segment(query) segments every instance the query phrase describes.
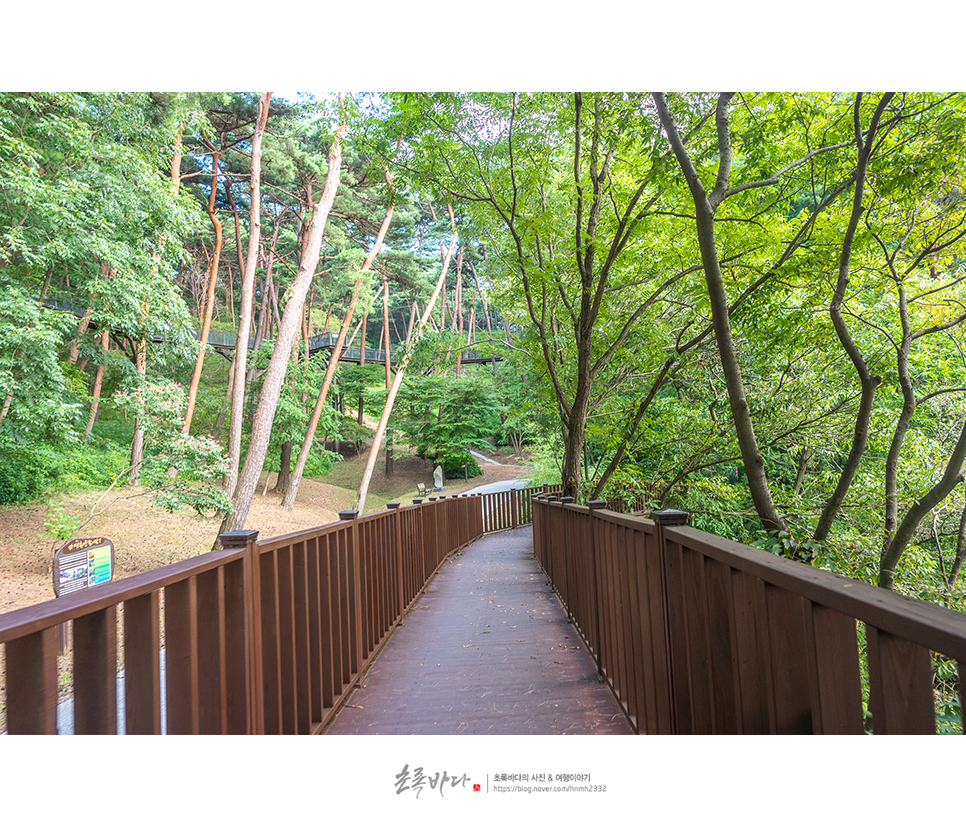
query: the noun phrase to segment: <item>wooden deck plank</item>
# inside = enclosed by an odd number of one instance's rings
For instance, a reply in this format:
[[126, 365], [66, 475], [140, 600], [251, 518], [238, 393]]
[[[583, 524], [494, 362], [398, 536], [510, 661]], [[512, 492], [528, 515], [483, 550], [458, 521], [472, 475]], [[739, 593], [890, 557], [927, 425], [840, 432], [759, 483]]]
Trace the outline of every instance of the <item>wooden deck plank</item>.
[[534, 558], [531, 531], [527, 528], [485, 537], [448, 560], [369, 670], [364, 687], [354, 691], [327, 731], [332, 735], [417, 734], [631, 734], [631, 728], [608, 687], [596, 680], [596, 667]]

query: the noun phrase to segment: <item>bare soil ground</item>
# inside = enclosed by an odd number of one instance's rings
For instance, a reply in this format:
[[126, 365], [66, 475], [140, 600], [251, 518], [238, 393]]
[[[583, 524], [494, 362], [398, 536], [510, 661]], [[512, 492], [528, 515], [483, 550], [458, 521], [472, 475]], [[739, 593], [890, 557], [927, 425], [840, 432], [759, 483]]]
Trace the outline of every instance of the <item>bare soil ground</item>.
[[[220, 519], [202, 517], [189, 510], [171, 513], [154, 506], [150, 496], [135, 488], [125, 488], [112, 493], [102, 504], [106, 509], [75, 535], [104, 536], [113, 542], [115, 550], [115, 578], [122, 578], [209, 551], [215, 541]], [[64, 542], [55, 541], [44, 525], [49, 510], [47, 500], [26, 505], [0, 507], [0, 614], [54, 598], [51, 571], [54, 550]], [[289, 513], [280, 506], [281, 497], [271, 491], [277, 475], [264, 473], [247, 519], [246, 528], [258, 530], [260, 540], [338, 520], [338, 512], [352, 507], [365, 462], [365, 454], [342, 460], [324, 478], [303, 480], [295, 506]], [[417, 494], [416, 483], [432, 484], [432, 462], [407, 454], [395, 460], [393, 477], [386, 478], [384, 458], [380, 455], [366, 505], [367, 513], [383, 508], [387, 501], [398, 500], [406, 504]], [[456, 480], [445, 484], [448, 493], [456, 493], [499, 480], [529, 477], [530, 469], [524, 460], [508, 454], [486, 451], [482, 452], [503, 466], [479, 461], [484, 474], [468, 481]], [[58, 496], [65, 513], [84, 518], [102, 493], [92, 492]], [[269, 493], [261, 495], [267, 476]]]

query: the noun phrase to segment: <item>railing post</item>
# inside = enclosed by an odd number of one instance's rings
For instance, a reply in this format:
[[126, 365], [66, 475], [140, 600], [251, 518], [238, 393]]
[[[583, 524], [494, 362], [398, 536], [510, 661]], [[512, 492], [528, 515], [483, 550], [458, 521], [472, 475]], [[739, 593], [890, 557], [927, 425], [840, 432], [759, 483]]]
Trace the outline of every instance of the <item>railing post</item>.
[[511, 521], [512, 529], [516, 530], [519, 524], [518, 505], [518, 492], [516, 488], [511, 488]]
[[592, 569], [592, 590], [594, 602], [594, 638], [596, 645], [597, 678], [598, 682], [603, 681], [602, 666], [601, 622], [600, 613], [599, 582], [598, 576], [599, 570], [599, 554], [598, 539], [599, 511], [606, 509], [607, 501], [599, 500], [590, 500], [587, 504], [589, 511]]
[[679, 510], [665, 509], [652, 512], [650, 516], [656, 526], [664, 605], [664, 617], [668, 666], [668, 692], [671, 708], [671, 733], [676, 734], [689, 734], [693, 732], [693, 725], [690, 698], [690, 673], [688, 662], [686, 619], [687, 600], [681, 598], [680, 564], [670, 565], [665, 528], [687, 524], [689, 513]]
[[[569, 513], [563, 512], [561, 516], [563, 534], [563, 554], [564, 558], [563, 571], [564, 594], [563, 594], [567, 623], [573, 623], [573, 604], [572, 600], [575, 590], [572, 586], [571, 577], [570, 553], [572, 538], [569, 534], [568, 528], [572, 520]], [[561, 504], [571, 504], [575, 499], [571, 496], [563, 496], [559, 499]]]
[[[258, 562], [259, 548], [257, 541], [259, 530], [236, 530], [219, 535], [218, 545], [223, 549], [246, 548], [242, 571], [243, 621], [241, 625], [244, 632], [244, 657], [226, 658], [226, 698], [229, 704], [228, 717], [228, 733], [246, 733], [255, 734], [264, 734], [264, 711], [261, 633], [261, 615]], [[242, 707], [231, 708], [239, 697], [243, 698]], [[226, 645], [236, 645], [227, 634]], [[242, 692], [234, 692], [235, 687], [242, 687]], [[226, 621], [226, 633], [231, 626]]]
[[546, 570], [548, 577], [548, 583], [551, 587], [556, 588], [554, 580], [555, 556], [554, 525], [553, 520], [555, 517], [549, 508], [553, 503], [559, 500], [557, 495], [552, 494], [547, 494], [548, 506], [546, 530], [547, 528], [547, 536], [545, 543]]
[[353, 599], [354, 619], [352, 634], [354, 645], [355, 668], [350, 670], [350, 674], [356, 674], [362, 669], [364, 652], [363, 643], [363, 622], [361, 570], [361, 547], [359, 539], [358, 518], [359, 512], [355, 510], [339, 511], [339, 520], [352, 522], [351, 530]]
[[400, 512], [400, 501], [387, 502], [387, 508], [393, 510], [395, 534], [396, 561], [397, 579], [397, 602], [398, 608], [397, 617], [401, 614], [405, 608], [403, 581], [403, 562], [401, 521]]

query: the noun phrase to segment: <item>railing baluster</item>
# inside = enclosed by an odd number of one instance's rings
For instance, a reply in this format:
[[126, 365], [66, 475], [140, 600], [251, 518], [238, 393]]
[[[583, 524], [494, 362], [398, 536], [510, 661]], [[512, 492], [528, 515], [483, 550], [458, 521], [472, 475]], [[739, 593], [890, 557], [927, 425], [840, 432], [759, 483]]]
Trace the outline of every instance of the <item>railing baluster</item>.
[[198, 732], [202, 734], [221, 734], [227, 730], [227, 707], [224, 688], [224, 657], [226, 650], [223, 625], [224, 607], [224, 579], [220, 575], [221, 567], [195, 576], [195, 617], [198, 678]]
[[862, 711], [860, 669], [855, 620], [825, 606], [809, 605], [808, 610], [811, 620], [811, 643], [810, 654], [813, 658], [813, 700], [812, 711], [814, 732], [826, 734], [860, 734], [864, 732]]
[[933, 676], [929, 651], [921, 646], [867, 625], [866, 630], [870, 690], [869, 703], [874, 734], [931, 734], [935, 732], [935, 716], [932, 683]]
[[264, 733], [274, 735], [282, 733], [281, 714], [281, 679], [279, 663], [279, 604], [277, 586], [276, 563], [277, 551], [274, 548], [261, 552], [258, 563], [261, 622], [262, 704]]
[[295, 703], [295, 733], [306, 734], [311, 733], [312, 717], [312, 662], [309, 631], [310, 611], [309, 595], [310, 591], [309, 572], [305, 541], [294, 543], [292, 550], [292, 582], [294, 639], [293, 644]]
[[771, 664], [767, 638], [767, 616], [763, 581], [749, 574], [736, 571], [732, 577], [732, 588], [735, 629], [735, 658], [737, 677], [739, 731], [745, 734], [764, 734], [772, 732], [773, 723], [772, 712]]
[[74, 726], [76, 734], [117, 734], [117, 651], [116, 606], [111, 606], [78, 618], [74, 621], [73, 634]]
[[57, 734], [57, 667], [56, 662], [59, 637], [59, 627], [52, 627], [7, 642], [5, 658], [7, 713], [7, 726], [9, 734]]
[[127, 600], [123, 610], [124, 632], [125, 730], [128, 735], [160, 733], [160, 591], [153, 592]]
[[165, 666], [167, 729], [168, 734], [197, 734], [199, 730], [198, 699], [198, 655], [195, 592], [195, 577], [193, 576], [166, 587], [164, 597], [165, 621]]
[[737, 687], [735, 667], [733, 595], [731, 581], [731, 570], [728, 566], [710, 559], [705, 559], [703, 565], [705, 572], [705, 586], [708, 609], [708, 641], [710, 649], [711, 673], [711, 693], [715, 732], [719, 734], [735, 734], [739, 731], [738, 720]]
[[224, 565], [223, 570], [224, 591], [223, 595], [224, 611], [223, 630], [225, 651], [224, 664], [225, 732], [234, 735], [254, 732], [251, 720], [251, 689], [249, 681], [254, 672], [251, 662], [251, 643], [254, 637], [247, 604], [245, 559], [239, 559]]
[[776, 730], [779, 734], [799, 734], [812, 732], [812, 724], [803, 598], [786, 590], [768, 585], [766, 590], [772, 677]]

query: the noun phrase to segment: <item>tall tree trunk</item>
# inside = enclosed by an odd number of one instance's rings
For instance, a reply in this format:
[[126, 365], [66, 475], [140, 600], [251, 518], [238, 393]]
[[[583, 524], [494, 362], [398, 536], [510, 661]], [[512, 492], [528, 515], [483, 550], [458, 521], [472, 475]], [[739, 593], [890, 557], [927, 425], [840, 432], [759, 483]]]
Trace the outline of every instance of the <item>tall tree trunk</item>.
[[461, 246], [457, 260], [456, 281], [454, 304], [455, 306], [459, 340], [459, 347], [457, 352], [456, 371], [456, 376], [458, 380], [461, 374], [462, 356], [462, 344], [464, 324], [462, 305], [462, 276], [463, 250]]
[[787, 524], [775, 505], [769, 486], [744, 387], [741, 367], [731, 331], [729, 311], [715, 240], [714, 220], [715, 210], [727, 191], [730, 169], [730, 142], [727, 109], [732, 94], [719, 95], [716, 112], [719, 146], [719, 175], [713, 191], [708, 195], [686, 150], [662, 95], [655, 93], [654, 97], [661, 121], [690, 190], [695, 209], [697, 237], [710, 301], [714, 331], [739, 445], [752, 499], [759, 518], [766, 529], [773, 531], [787, 531]]
[[375, 241], [367, 254], [351, 294], [348, 307], [331, 353], [325, 376], [306, 430], [305, 436], [282, 505], [286, 510], [290, 510], [294, 504], [316, 431], [332, 380], [338, 367], [340, 357], [356, 303], [364, 281], [370, 267], [381, 246], [392, 219], [394, 208], [394, 197], [392, 176], [387, 169], [384, 173], [389, 191], [389, 206]]
[[411, 340], [416, 320], [417, 312], [417, 303], [414, 301], [412, 305], [410, 320], [407, 328], [406, 339], [407, 342]]
[[296, 278], [287, 294], [288, 299], [271, 359], [265, 374], [259, 404], [254, 418], [249, 449], [233, 497], [234, 509], [223, 518], [219, 533], [239, 528], [244, 525], [266, 456], [278, 400], [294, 342], [300, 314], [319, 260], [324, 228], [339, 185], [342, 159], [342, 143], [347, 127], [343, 109], [344, 95], [340, 93], [339, 102], [343, 117], [335, 135], [330, 149], [326, 182], [319, 200], [313, 207], [313, 215], [308, 229]]
[[386, 387], [387, 391], [391, 386], [390, 349], [389, 319], [388, 300], [389, 289], [388, 286], [388, 280], [384, 275], [383, 286], [383, 311], [384, 323], [383, 327], [384, 333], [384, 342], [383, 347], [385, 354]]
[[99, 412], [100, 399], [105, 365], [107, 360], [107, 352], [109, 344], [109, 329], [105, 329], [102, 333], [101, 338], [102, 358], [95, 375], [89, 419], [84, 431], [84, 439], [88, 440]]
[[284, 494], [289, 487], [291, 475], [292, 441], [288, 440], [282, 443], [280, 451], [280, 459], [278, 477], [272, 492], [278, 494]]
[[[251, 149], [252, 159], [250, 188], [251, 192], [250, 227], [247, 255], [243, 267], [241, 290], [241, 303], [231, 380], [232, 384], [228, 447], [230, 461], [226, 485], [229, 494], [234, 494], [240, 462], [240, 456], [244, 408], [248, 345], [253, 313], [255, 280], [260, 243], [261, 222], [260, 217], [260, 187], [261, 147], [267, 121], [272, 92], [262, 93], [258, 103], [258, 116]], [[237, 241], [240, 253], [240, 234]]]
[[364, 512], [365, 502], [379, 450], [395, 400], [414, 349], [422, 337], [426, 326], [445, 281], [450, 261], [458, 239], [458, 235], [455, 229], [455, 219], [450, 207], [450, 217], [453, 233], [450, 245], [445, 254], [440, 275], [432, 296], [427, 303], [412, 340], [408, 342], [403, 356], [397, 368], [379, 423], [375, 432], [360, 487], [356, 497], [355, 508], [360, 513]]
[[75, 336], [70, 343], [69, 352], [69, 362], [77, 365], [79, 357], [79, 348], [81, 340], [88, 330], [93, 311], [92, 307], [88, 306], [84, 311], [79, 321]]
[[486, 298], [482, 290], [480, 282], [474, 266], [472, 260], [469, 260], [468, 263], [476, 285], [479, 298], [482, 304], [488, 333], [492, 340], [492, 325]]
[[861, 393], [850, 450], [835, 488], [827, 500], [812, 537], [817, 541], [824, 541], [830, 532], [832, 523], [840, 510], [857, 471], [868, 444], [868, 430], [876, 390], [881, 381], [880, 377], [873, 375], [864, 357], [852, 338], [841, 310], [849, 283], [850, 263], [855, 233], [863, 210], [862, 202], [865, 189], [866, 174], [881, 116], [893, 94], [889, 93], [881, 98], [864, 139], [860, 123], [860, 108], [862, 97], [860, 92], [856, 97], [853, 113], [857, 160], [852, 209], [841, 247], [836, 287], [829, 310], [834, 329], [860, 380]]
[[[140, 485], [140, 471], [143, 460], [144, 436], [144, 428], [140, 421], [136, 419], [130, 458], [130, 483], [135, 486]], [[135, 365], [140, 384], [143, 384], [146, 374], [146, 339], [142, 338], [137, 345]]]
[[189, 390], [183, 431], [189, 434], [202, 371], [213, 312], [216, 290], [220, 254], [222, 246], [222, 225], [215, 212], [215, 198], [217, 191], [219, 176], [219, 165], [221, 150], [214, 152], [212, 163], [212, 178], [207, 211], [215, 232], [215, 245], [209, 269], [208, 285], [205, 311], [199, 341], [199, 348]]

